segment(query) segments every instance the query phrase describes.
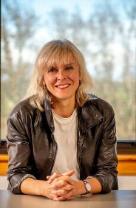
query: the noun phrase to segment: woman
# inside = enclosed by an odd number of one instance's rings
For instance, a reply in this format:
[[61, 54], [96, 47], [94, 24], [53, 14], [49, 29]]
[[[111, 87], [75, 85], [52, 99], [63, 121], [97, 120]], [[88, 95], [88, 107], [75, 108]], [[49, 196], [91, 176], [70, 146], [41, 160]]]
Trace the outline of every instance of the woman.
[[83, 56], [79, 50], [74, 44], [67, 40], [56, 40], [47, 43], [41, 50], [37, 58], [34, 74], [28, 92], [29, 97], [18, 104], [11, 113], [8, 122], [8, 133], [7, 138], [8, 142], [9, 168], [8, 172], [9, 188], [13, 193], [20, 193], [44, 196], [54, 200], [65, 200], [79, 195], [91, 193], [104, 193], [109, 192], [113, 189], [117, 189], [117, 161], [115, 145], [116, 143], [114, 114], [112, 107], [105, 101], [97, 97], [88, 94], [87, 91], [92, 85], [92, 81], [86, 69], [85, 61]]

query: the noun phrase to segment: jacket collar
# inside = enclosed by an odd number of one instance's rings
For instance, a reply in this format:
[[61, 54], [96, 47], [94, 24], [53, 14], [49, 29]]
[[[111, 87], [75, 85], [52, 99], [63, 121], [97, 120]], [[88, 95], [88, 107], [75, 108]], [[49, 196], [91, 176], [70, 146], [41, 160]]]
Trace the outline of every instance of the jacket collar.
[[98, 99], [97, 97], [93, 97], [91, 96], [89, 100], [81, 107], [78, 108], [78, 115], [80, 128], [84, 131], [82, 132], [86, 131], [87, 128], [91, 128], [97, 125], [103, 120], [103, 116], [94, 103], [95, 103], [96, 99]]
[[[90, 98], [82, 107], [78, 107], [77, 111], [78, 115], [78, 118], [79, 128], [82, 129], [83, 132], [86, 131], [87, 128], [91, 128], [99, 124], [103, 119], [103, 117], [99, 110], [98, 110], [94, 104], [94, 103], [97, 98], [98, 97], [92, 96], [90, 96]], [[51, 102], [49, 97], [47, 94], [44, 104], [45, 113], [48, 124], [52, 132], [54, 131], [54, 126], [53, 117], [51, 109]]]
[[51, 101], [49, 96], [47, 94], [44, 102], [44, 108], [45, 114], [47, 121], [48, 124], [51, 130], [52, 133], [54, 130], [54, 126], [53, 117], [51, 109]]

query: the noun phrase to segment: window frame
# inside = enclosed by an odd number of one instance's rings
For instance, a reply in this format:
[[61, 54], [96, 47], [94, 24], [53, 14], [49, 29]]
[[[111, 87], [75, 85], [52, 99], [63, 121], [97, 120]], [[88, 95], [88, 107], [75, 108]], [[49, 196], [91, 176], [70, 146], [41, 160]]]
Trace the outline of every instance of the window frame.
[[[127, 140], [119, 139], [121, 140], [117, 140], [117, 154], [136, 154], [136, 140]], [[7, 143], [6, 139], [0, 139], [0, 154], [7, 154]]]

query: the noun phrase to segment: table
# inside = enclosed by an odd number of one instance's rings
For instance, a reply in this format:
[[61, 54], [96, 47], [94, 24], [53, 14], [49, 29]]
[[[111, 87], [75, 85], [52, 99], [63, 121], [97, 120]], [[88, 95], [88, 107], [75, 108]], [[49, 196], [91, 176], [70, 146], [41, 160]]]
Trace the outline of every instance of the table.
[[93, 195], [86, 197], [80, 197], [73, 199], [69, 201], [53, 201], [41, 196], [18, 195], [15, 195], [5, 190], [0, 190], [0, 208], [136, 208], [136, 191], [124, 190], [112, 191], [111, 193], [105, 194], [101, 194]]

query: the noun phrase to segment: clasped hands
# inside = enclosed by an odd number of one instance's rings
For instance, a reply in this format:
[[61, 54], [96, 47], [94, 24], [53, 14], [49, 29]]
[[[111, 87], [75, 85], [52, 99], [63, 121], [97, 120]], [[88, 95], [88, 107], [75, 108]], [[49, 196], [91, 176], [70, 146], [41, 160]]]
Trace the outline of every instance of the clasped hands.
[[85, 189], [83, 182], [80, 180], [75, 180], [70, 177], [75, 173], [73, 170], [71, 170], [62, 174], [58, 173], [54, 173], [50, 176], [47, 176], [47, 187], [48, 185], [47, 191], [48, 189], [46, 196], [51, 199], [59, 201], [66, 200], [73, 198], [75, 196], [85, 193], [86, 190]]

